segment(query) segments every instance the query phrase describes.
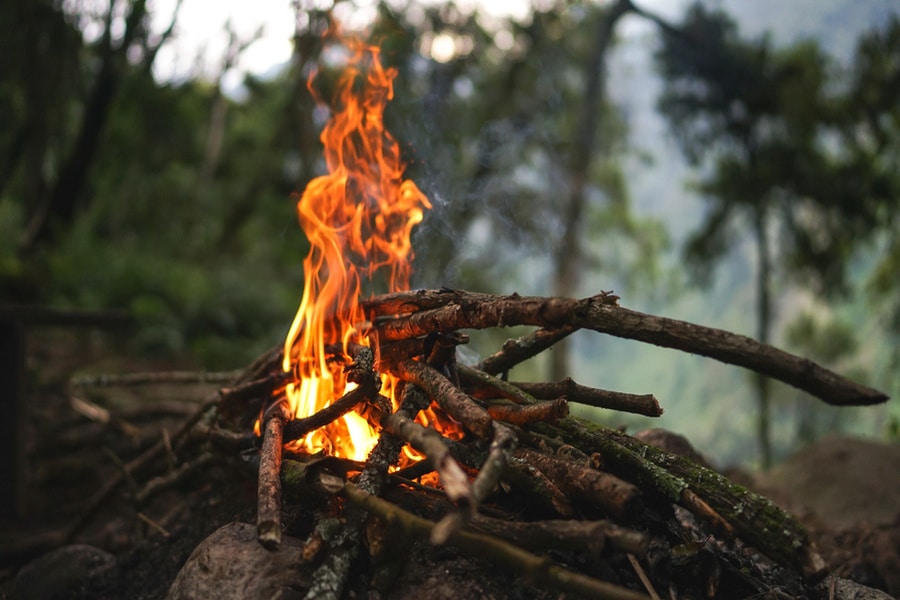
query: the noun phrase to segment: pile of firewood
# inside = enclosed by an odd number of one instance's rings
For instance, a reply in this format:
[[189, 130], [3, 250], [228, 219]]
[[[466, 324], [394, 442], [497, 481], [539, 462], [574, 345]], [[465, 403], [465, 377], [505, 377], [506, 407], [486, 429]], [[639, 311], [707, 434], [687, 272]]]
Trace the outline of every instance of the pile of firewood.
[[[402, 546], [407, 537], [456, 546], [469, 554], [521, 571], [536, 585], [593, 598], [746, 597], [767, 593], [796, 595], [823, 577], [825, 565], [799, 522], [769, 501], [685, 456], [671, 454], [623, 433], [567, 416], [570, 401], [656, 417], [663, 413], [655, 397], [588, 388], [569, 380], [544, 384], [507, 382], [507, 371], [582, 328], [700, 354], [767, 374], [837, 405], [868, 404], [886, 401], [886, 395], [848, 380], [809, 361], [732, 333], [627, 310], [608, 291], [584, 300], [475, 294], [451, 290], [425, 290], [379, 296], [365, 302], [374, 347], [329, 348], [358, 386], [320, 412], [303, 419], [290, 419], [281, 394], [291, 374], [282, 373], [279, 348], [253, 363], [231, 389], [221, 391], [214, 402], [218, 421], [203, 431], [217, 442], [246, 442], [253, 420], [263, 413], [258, 473], [258, 539], [266, 548], [277, 549], [282, 539], [284, 506], [293, 502], [309, 502], [322, 523], [340, 517], [340, 533], [314, 527], [307, 542], [311, 561], [319, 561], [308, 597], [340, 597], [353, 578], [372, 577], [370, 572], [353, 568], [361, 552], [368, 551], [367, 565], [390, 560], [384, 546]], [[379, 441], [364, 463], [284, 452], [285, 445], [353, 410], [381, 425]], [[457, 362], [456, 347], [469, 341], [459, 330], [534, 325], [534, 333], [506, 343], [501, 350], [472, 367]], [[466, 431], [461, 440], [451, 440], [415, 421], [417, 412], [435, 404]], [[380, 373], [390, 373], [403, 382], [399, 410], [380, 394]], [[408, 444], [428, 459], [396, 471], [402, 447]], [[375, 542], [366, 531], [371, 522], [382, 523], [382, 535]], [[618, 565], [615, 583], [608, 581], [609, 565]], [[607, 569], [583, 567], [606, 559]]]

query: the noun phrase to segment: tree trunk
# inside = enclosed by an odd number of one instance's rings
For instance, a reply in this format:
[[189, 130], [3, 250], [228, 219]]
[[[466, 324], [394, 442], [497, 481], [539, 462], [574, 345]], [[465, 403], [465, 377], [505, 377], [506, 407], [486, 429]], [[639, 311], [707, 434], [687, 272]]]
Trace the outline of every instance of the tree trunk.
[[[111, 107], [116, 97], [123, 77], [126, 60], [125, 54], [137, 35], [143, 21], [147, 15], [146, 0], [137, 0], [132, 3], [126, 21], [126, 30], [120, 43], [113, 46], [112, 21], [111, 14], [107, 19], [107, 28], [102, 39], [101, 63], [85, 105], [83, 116], [74, 143], [62, 163], [59, 176], [53, 184], [45, 201], [39, 206], [29, 222], [20, 245], [20, 252], [28, 253], [39, 243], [53, 238], [61, 228], [70, 224], [79, 207], [79, 201], [86, 183], [89, 170], [95, 159], [100, 143], [101, 134], [108, 119]], [[111, 3], [109, 10], [114, 10]]]
[[[771, 301], [771, 275], [772, 267], [767, 229], [768, 213], [764, 204], [754, 209], [754, 232], [758, 255], [757, 280], [757, 337], [759, 342], [769, 345], [772, 316]], [[768, 469], [772, 464], [770, 386], [770, 378], [758, 373], [753, 375], [758, 408], [757, 423], [757, 434], [762, 469]]]
[[[602, 17], [592, 51], [585, 69], [585, 89], [583, 102], [573, 135], [572, 153], [570, 157], [567, 203], [564, 207], [562, 235], [553, 257], [554, 269], [553, 293], [557, 296], [568, 297], [575, 295], [581, 261], [580, 223], [583, 219], [586, 200], [585, 191], [589, 168], [594, 157], [597, 135], [597, 125], [601, 103], [605, 95], [605, 64], [607, 51], [613, 38], [615, 27], [621, 17], [634, 9], [630, 0], [618, 0]], [[556, 346], [551, 354], [550, 378], [554, 380], [563, 379], [570, 372], [569, 363], [568, 340], [564, 340]]]

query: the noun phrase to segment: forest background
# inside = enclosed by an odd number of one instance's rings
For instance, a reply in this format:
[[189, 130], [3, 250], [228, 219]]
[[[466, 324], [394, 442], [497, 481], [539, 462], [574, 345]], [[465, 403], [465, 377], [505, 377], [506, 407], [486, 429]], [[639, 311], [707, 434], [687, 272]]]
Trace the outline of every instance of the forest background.
[[[322, 37], [331, 18], [361, 27], [398, 73], [386, 120], [409, 165], [407, 171], [435, 205], [415, 234], [415, 287], [458, 287], [493, 293], [583, 296], [614, 289], [629, 308], [737, 331], [788, 348], [896, 396], [900, 388], [900, 227], [900, 10], [891, 0], [669, 2], [560, 2], [535, 0], [505, 14], [471, 3], [285, 2], [291, 56], [282, 63], [248, 73], [241, 62], [276, 34], [231, 20], [176, 69], [174, 46], [194, 35], [180, 20], [197, 2], [12, 0], [0, 12], [0, 304], [126, 309], [136, 322], [123, 354], [163, 358], [184, 368], [235, 369], [282, 339], [302, 294], [302, 261], [308, 246], [295, 216], [296, 193], [324, 169], [318, 136], [329, 110], [315, 104], [305, 84], [312, 69], [333, 70], [342, 58]], [[549, 359], [520, 367], [515, 378], [555, 379], [568, 375], [587, 385], [658, 396], [667, 413], [655, 421], [590, 409], [591, 418], [635, 429], [658, 425], [684, 434], [719, 465], [765, 466], [833, 430], [898, 440], [899, 407], [836, 408], [714, 361], [613, 338], [577, 334]], [[481, 332], [465, 352], [492, 352], [504, 338]]]

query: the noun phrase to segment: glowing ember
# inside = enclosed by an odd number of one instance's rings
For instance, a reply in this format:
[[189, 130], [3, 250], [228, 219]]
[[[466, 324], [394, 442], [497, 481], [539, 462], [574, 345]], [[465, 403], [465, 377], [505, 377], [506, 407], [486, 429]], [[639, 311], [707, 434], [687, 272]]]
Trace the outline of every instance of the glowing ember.
[[[311, 181], [297, 204], [299, 221], [312, 246], [304, 262], [305, 286], [301, 303], [285, 340], [283, 369], [294, 374], [295, 383], [288, 384], [286, 392], [294, 418], [306, 417], [320, 411], [349, 390], [340, 365], [328, 364], [325, 344], [353, 342], [368, 345], [368, 341], [357, 328], [366, 320], [359, 301], [364, 285], [378, 281], [390, 291], [408, 290], [412, 253], [409, 234], [431, 204], [412, 181], [404, 180], [398, 144], [384, 128], [383, 115], [386, 104], [392, 97], [396, 69], [381, 66], [378, 49], [354, 39], [340, 40], [347, 50], [346, 63], [338, 77], [333, 97], [323, 100], [314, 87], [315, 73], [307, 86], [319, 102], [328, 104], [333, 114], [321, 134], [328, 173]], [[306, 452], [325, 451], [332, 455], [363, 460], [376, 442], [376, 432], [363, 417], [352, 412], [330, 425], [309, 434], [300, 444]]]

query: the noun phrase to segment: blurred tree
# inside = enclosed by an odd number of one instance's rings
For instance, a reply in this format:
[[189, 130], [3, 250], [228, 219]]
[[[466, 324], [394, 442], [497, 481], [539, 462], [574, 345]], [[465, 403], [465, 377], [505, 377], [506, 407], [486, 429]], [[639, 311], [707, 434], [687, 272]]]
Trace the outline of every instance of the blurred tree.
[[[158, 37], [150, 36], [146, 0], [129, 0], [122, 3], [111, 0], [105, 15], [101, 15], [102, 29], [98, 42], [86, 47], [90, 52], [83, 65], [91, 70], [85, 79], [85, 93], [79, 98], [64, 96], [55, 102], [64, 103], [64, 109], [71, 111], [75, 103], [80, 110], [80, 120], [75, 128], [73, 138], [65, 141], [56, 149], [55, 156], [48, 156], [46, 151], [34, 159], [43, 162], [53, 160], [57, 165], [52, 177], [34, 197], [25, 198], [30, 205], [29, 220], [21, 244], [23, 251], [29, 252], [41, 241], [55, 236], [60, 229], [70, 225], [78, 208], [85, 201], [84, 189], [90, 169], [97, 153], [100, 137], [119, 89], [130, 69], [149, 71], [158, 50], [170, 35], [175, 22], [174, 17], [169, 28]], [[86, 11], [72, 15], [66, 15], [64, 3], [42, 1], [36, 15], [51, 15], [46, 22], [77, 18], [88, 19], [92, 18]], [[23, 85], [27, 90], [29, 81], [45, 78], [48, 74], [27, 70]], [[58, 68], [44, 64], [37, 66], [52, 69]], [[38, 19], [37, 27], [42, 27], [43, 19]], [[23, 52], [17, 55], [24, 59], [28, 55]], [[173, 13], [177, 15], [180, 0]], [[30, 110], [41, 109], [42, 104]]]
[[[897, 339], [900, 335], [900, 286], [897, 275], [900, 271], [900, 174], [897, 167], [900, 162], [900, 16], [894, 15], [885, 23], [862, 36], [859, 40], [849, 69], [850, 85], [840, 105], [843, 147], [846, 153], [844, 160], [850, 179], [858, 190], [856, 201], [867, 203], [882, 234], [870, 236], [878, 242], [881, 251], [867, 289], [887, 316], [887, 327]], [[895, 393], [900, 393], [900, 346], [892, 343], [892, 388]]]
[[[833, 67], [825, 54], [813, 42], [801, 42], [780, 50], [773, 48], [768, 37], [752, 42], [741, 39], [733, 22], [724, 14], [694, 4], [676, 33], [666, 32], [657, 59], [666, 84], [658, 104], [690, 162], [708, 167], [698, 189], [711, 203], [702, 226], [687, 240], [686, 257], [700, 280], [709, 279], [710, 267], [736, 246], [742, 230], [747, 229], [756, 248], [757, 338], [766, 343], [771, 341], [773, 317], [773, 285], [777, 274], [807, 283], [823, 294], [847, 291], [846, 264], [853, 251], [870, 233], [880, 207], [856, 184], [866, 164], [843, 162], [833, 143], [841, 116], [831, 89], [826, 85]], [[769, 379], [755, 378], [758, 413], [757, 436], [764, 468], [771, 464]]]
[[[866, 381], [870, 374], [864, 369], [848, 365], [858, 350], [859, 344], [854, 327], [843, 321], [836, 319], [823, 319], [810, 312], [803, 312], [786, 328], [785, 338], [788, 345], [803, 355], [823, 365], [836, 369], [843, 364], [840, 371], [858, 381]], [[802, 447], [808, 445], [826, 433], [840, 431], [843, 425], [847, 425], [846, 412], [842, 413], [840, 409], [824, 406], [815, 399], [800, 393], [794, 403], [796, 414], [795, 442]], [[841, 416], [845, 417], [842, 424]]]
[[[272, 79], [247, 78], [238, 99], [223, 93], [220, 82], [191, 78], [182, 82], [156, 82], [149, 68], [160, 40], [146, 32], [149, 3], [115, 0], [99, 14], [90, 13], [93, 3], [5, 3], [3, 10], [44, 10], [34, 27], [58, 27], [40, 70], [12, 70], [2, 79], [3, 101], [12, 107], [13, 127], [0, 131], [0, 183], [3, 202], [22, 211], [0, 210], [0, 231], [16, 231], [33, 252], [16, 259], [29, 268], [7, 270], [8, 280], [32, 281], [28, 298], [45, 302], [130, 308], [147, 325], [138, 337], [143, 348], [196, 351], [217, 365], [227, 356], [226, 338], [250, 351], [279, 337], [299, 296], [300, 266], [305, 244], [289, 197], [322, 170], [322, 154], [317, 137], [325, 116], [305, 88], [311, 69], [329, 66], [320, 39], [332, 16], [356, 10], [354, 2], [340, 1], [330, 6], [297, 0], [293, 58], [288, 68]], [[549, 289], [560, 270], [577, 274], [590, 269], [631, 277], [633, 264], [648, 265], [661, 237], [659, 228], [635, 220], [628, 209], [627, 190], [618, 164], [625, 144], [625, 124], [602, 86], [602, 62], [616, 21], [631, 3], [601, 8], [590, 2], [543, 3], [523, 19], [499, 18], [453, 5], [395, 7], [383, 1], [369, 30], [386, 60], [400, 71], [386, 117], [390, 131], [402, 142], [410, 176], [425, 189], [436, 205], [417, 235], [419, 281], [503, 291], [502, 286], [526, 286], [525, 293]], [[33, 140], [22, 130], [44, 113], [59, 122], [31, 165], [44, 191], [29, 193], [20, 145]], [[232, 36], [231, 53], [223, 57], [223, 73], [248, 41]], [[26, 93], [56, 103], [32, 112]], [[15, 56], [27, 57], [26, 46], [36, 40], [21, 38]], [[43, 77], [56, 65], [66, 65], [61, 78]], [[86, 41], [81, 31], [89, 24], [101, 34]], [[58, 86], [29, 92], [27, 86]]]

